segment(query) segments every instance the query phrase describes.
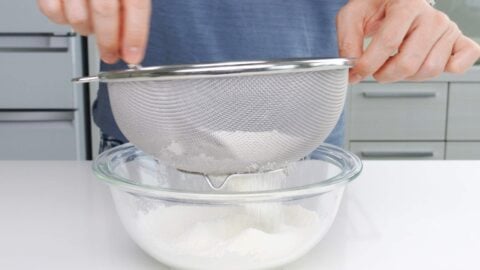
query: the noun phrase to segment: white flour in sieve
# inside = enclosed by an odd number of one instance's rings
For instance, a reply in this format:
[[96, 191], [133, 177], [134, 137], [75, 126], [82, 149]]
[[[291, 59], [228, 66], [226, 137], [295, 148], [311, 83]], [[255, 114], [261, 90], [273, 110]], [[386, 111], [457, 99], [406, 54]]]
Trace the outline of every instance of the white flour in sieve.
[[176, 139], [165, 141], [165, 145], [161, 149], [157, 149], [152, 152], [158, 159], [168, 161], [170, 165], [178, 168], [184, 171], [201, 172], [205, 172], [211, 174], [222, 174], [238, 172], [253, 172], [261, 170], [270, 170], [278, 167], [294, 158], [300, 159], [302, 154], [294, 151], [295, 148], [304, 148], [305, 139], [280, 132], [276, 130], [255, 132], [245, 131], [212, 131], [199, 129], [199, 136], [195, 142]]
[[295, 145], [302, 142], [301, 138], [295, 137], [275, 130], [270, 131], [257, 132], [239, 131], [216, 131], [212, 133], [212, 136], [216, 138], [220, 142], [231, 152], [234, 157], [240, 160], [251, 160], [252, 156], [259, 160], [271, 159], [271, 157], [280, 156], [284, 154], [285, 147], [288, 146]]
[[[194, 144], [189, 143], [188, 148], [182, 143], [173, 139], [163, 150], [174, 156], [183, 156], [207, 158], [213, 159], [212, 154], [218, 157], [224, 155], [229, 159], [233, 158], [242, 161], [255, 159], [260, 160], [268, 160], [275, 156], [281, 156], [285, 154], [285, 146], [297, 145], [303, 142], [303, 138], [294, 137], [280, 132], [276, 130], [259, 132], [239, 131], [216, 131], [202, 130], [202, 132], [209, 135], [203, 139], [209, 138], [210, 142], [206, 143], [202, 139]], [[219, 144], [217, 145], [211, 143], [212, 139]]]
[[301, 256], [313, 246], [321, 235], [320, 220], [317, 213], [299, 206], [277, 205], [278, 209], [274, 211], [283, 215], [282, 221], [269, 228], [265, 228], [260, 216], [251, 214], [244, 207], [208, 206], [163, 206], [145, 213], [139, 212], [137, 241], [154, 257], [170, 265], [186, 269], [255, 269], [266, 268], [290, 262]]

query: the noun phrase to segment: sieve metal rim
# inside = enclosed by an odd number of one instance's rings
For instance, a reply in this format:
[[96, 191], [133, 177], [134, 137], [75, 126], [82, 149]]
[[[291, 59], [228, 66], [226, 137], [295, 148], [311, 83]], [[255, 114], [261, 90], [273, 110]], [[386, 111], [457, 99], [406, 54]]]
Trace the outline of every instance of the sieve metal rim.
[[362, 170], [362, 161], [354, 154], [336, 146], [326, 144], [322, 144], [316, 151], [325, 155], [325, 161], [333, 163], [341, 168], [341, 172], [334, 176], [318, 183], [297, 187], [280, 190], [274, 190], [251, 192], [247, 192], [227, 193], [223, 192], [209, 193], [202, 193], [165, 189], [132, 183], [130, 180], [113, 174], [109, 165], [111, 160], [119, 158], [129, 158], [127, 151], [132, 149], [139, 151], [133, 144], [127, 143], [106, 151], [98, 156], [92, 164], [92, 168], [96, 176], [101, 180], [107, 183], [112, 188], [116, 188], [126, 192], [150, 198], [185, 203], [210, 204], [237, 204], [257, 202], [280, 201], [286, 201], [315, 196], [340, 188], [356, 178]]
[[345, 69], [352, 67], [354, 63], [354, 59], [342, 58], [292, 58], [288, 59], [249, 61], [239, 61], [221, 62], [200, 64], [178, 65], [171, 65], [131, 68], [123, 70], [105, 72], [101, 72], [95, 76], [81, 77], [72, 79], [72, 82], [79, 83], [85, 83], [97, 81], [102, 82], [148, 81], [156, 80], [176, 80], [200, 78], [210, 78], [240, 76], [264, 75], [271, 74], [300, 72]]

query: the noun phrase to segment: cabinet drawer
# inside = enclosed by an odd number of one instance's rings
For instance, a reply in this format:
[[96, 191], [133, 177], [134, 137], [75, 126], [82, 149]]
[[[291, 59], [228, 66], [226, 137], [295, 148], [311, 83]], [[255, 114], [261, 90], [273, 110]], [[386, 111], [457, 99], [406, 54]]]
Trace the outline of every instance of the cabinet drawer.
[[439, 160], [444, 159], [444, 153], [445, 143], [441, 142], [350, 142], [350, 150], [362, 159], [372, 159], [379, 160], [387, 159], [396, 160], [411, 159], [415, 160], [418, 159], [426, 160], [435, 159]]
[[35, 1], [30, 0], [28, 1], [16, 0], [12, 1], [4, 0], [0, 2], [0, 32], [56, 32], [54, 33], [71, 31], [69, 27], [64, 25], [57, 25], [49, 21], [40, 11]]
[[50, 159], [59, 160], [71, 160], [76, 159], [76, 139], [75, 129], [73, 123], [73, 112], [0, 112], [0, 159], [5, 160], [46, 160]]
[[[9, 44], [14, 42], [9, 37], [0, 37], [0, 77], [2, 82], [0, 86], [0, 109], [72, 109], [77, 107], [74, 101], [74, 87], [70, 81], [72, 77], [79, 75], [81, 71], [77, 62], [79, 58], [75, 51], [78, 41], [76, 37], [57, 37], [57, 45], [52, 49], [41, 39], [50, 37], [32, 36], [23, 38], [31, 43], [31, 47], [27, 44]], [[15, 51], [16, 46], [21, 50], [28, 50], [26, 51]], [[45, 51], [40, 50], [45, 47]]]
[[402, 141], [407, 140], [445, 140], [448, 83], [403, 83], [388, 85], [384, 85], [373, 83], [363, 83], [352, 87], [351, 92], [350, 129], [350, 140], [398, 140]]
[[447, 136], [447, 140], [480, 140], [480, 83], [453, 83], [450, 85]]
[[452, 160], [480, 160], [480, 142], [447, 142], [446, 153], [446, 158]]

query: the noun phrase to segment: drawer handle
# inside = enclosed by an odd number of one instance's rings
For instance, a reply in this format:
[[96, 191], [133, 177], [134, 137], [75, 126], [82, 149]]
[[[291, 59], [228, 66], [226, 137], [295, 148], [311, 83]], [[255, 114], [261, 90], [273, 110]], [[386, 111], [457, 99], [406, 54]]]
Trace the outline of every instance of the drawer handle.
[[56, 35], [52, 33], [28, 34], [30, 33], [0, 33], [0, 52], [67, 52], [69, 47], [69, 38], [73, 36], [71, 34], [61, 35]]
[[410, 157], [414, 158], [427, 157], [433, 157], [435, 152], [431, 151], [362, 151], [360, 156], [371, 158], [379, 158], [400, 157], [406, 158]]
[[363, 92], [363, 96], [366, 98], [429, 98], [436, 97], [436, 93], [434, 92], [410, 92], [406, 93], [398, 92]]
[[56, 121], [70, 121], [74, 119], [74, 111], [0, 111], [0, 122], [35, 122]]

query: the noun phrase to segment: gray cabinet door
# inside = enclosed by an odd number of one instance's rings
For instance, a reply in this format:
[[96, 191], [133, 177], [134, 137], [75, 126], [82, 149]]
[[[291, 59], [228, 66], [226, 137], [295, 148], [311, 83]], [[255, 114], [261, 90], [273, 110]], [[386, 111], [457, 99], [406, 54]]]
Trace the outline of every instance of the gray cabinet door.
[[63, 25], [58, 25], [51, 22], [41, 13], [35, 1], [33, 0], [2, 0], [0, 3], [0, 33], [4, 33], [21, 32], [25, 33], [40, 32], [47, 33], [45, 32], [61, 33], [70, 31], [70, 27]]
[[351, 88], [350, 132], [350, 140], [397, 140], [401, 141], [410, 140], [444, 140], [446, 131], [447, 99], [448, 87], [448, 83], [401, 83], [388, 85], [384, 85], [375, 83], [362, 83]]
[[444, 153], [445, 143], [441, 142], [350, 142], [350, 150], [362, 159], [387, 160], [402, 160], [406, 159], [417, 160], [428, 160], [432, 159], [439, 160], [444, 159]]
[[446, 158], [450, 160], [480, 160], [480, 142], [447, 142], [446, 153]]
[[[32, 36], [23, 38], [26, 43], [22, 44], [13, 44], [23, 37], [12, 39], [5, 37], [0, 37], [0, 76], [2, 81], [0, 85], [0, 109], [73, 109], [79, 107], [75, 103], [73, 85], [70, 80], [73, 77], [81, 74], [80, 56], [77, 47], [79, 43], [78, 37], [65, 37]], [[12, 48], [3, 50], [2, 48]], [[16, 48], [21, 51], [15, 51]]]
[[449, 100], [448, 126], [447, 139], [450, 140], [480, 140], [480, 83], [451, 83], [450, 87]]
[[60, 112], [0, 112], [0, 159], [7, 160], [47, 160], [51, 159], [56, 160], [73, 160], [77, 158], [77, 146], [75, 128], [73, 122], [73, 112]]

